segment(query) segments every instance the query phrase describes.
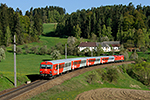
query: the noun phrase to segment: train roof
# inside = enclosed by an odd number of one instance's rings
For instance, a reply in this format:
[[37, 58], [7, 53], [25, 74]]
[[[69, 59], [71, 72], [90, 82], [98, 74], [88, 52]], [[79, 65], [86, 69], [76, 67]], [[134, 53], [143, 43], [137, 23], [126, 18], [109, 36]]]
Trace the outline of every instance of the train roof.
[[76, 60], [84, 60], [92, 58], [96, 58], [109, 57], [115, 57], [113, 56], [98, 56], [94, 57], [85, 57], [75, 58], [61, 59], [57, 60], [47, 61], [45, 62], [50, 62], [54, 64], [66, 62], [70, 62]]

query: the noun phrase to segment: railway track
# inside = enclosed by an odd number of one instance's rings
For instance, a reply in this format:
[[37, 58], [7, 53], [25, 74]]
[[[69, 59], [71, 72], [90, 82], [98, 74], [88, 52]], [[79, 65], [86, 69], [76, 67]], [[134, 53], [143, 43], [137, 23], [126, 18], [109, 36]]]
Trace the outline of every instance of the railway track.
[[10, 91], [4, 92], [6, 93], [1, 93], [0, 98], [0, 100], [9, 100], [14, 98], [15, 100], [15, 96], [16, 97], [21, 94], [34, 88], [38, 86], [47, 82], [49, 80], [36, 80], [36, 81], [31, 83], [27, 85], [25, 85], [21, 87], [14, 89]]
[[133, 61], [128, 61], [126, 62], [112, 63], [100, 65], [92, 66], [93, 67], [88, 67], [72, 71], [66, 74], [60, 75], [60, 76], [55, 78], [51, 80], [38, 80], [26, 85], [19, 87], [15, 89], [13, 89], [9, 91], [0, 92], [0, 100], [25, 100], [31, 97], [47, 90], [53, 87], [54, 86], [61, 84], [65, 81], [71, 79], [73, 77], [75, 77], [88, 71], [90, 71], [96, 69], [102, 68], [115, 65], [120, 65], [125, 64], [136, 63]]

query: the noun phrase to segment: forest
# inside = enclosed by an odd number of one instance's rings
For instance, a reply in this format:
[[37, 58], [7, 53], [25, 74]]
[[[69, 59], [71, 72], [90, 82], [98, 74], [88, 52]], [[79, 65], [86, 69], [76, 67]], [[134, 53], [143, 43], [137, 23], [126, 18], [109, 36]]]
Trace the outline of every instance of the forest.
[[61, 36], [73, 36], [77, 38], [81, 37], [91, 39], [91, 40], [100, 42], [101, 41], [117, 40], [121, 42], [126, 48], [129, 47], [146, 48], [150, 46], [150, 40], [149, 42], [150, 34], [150, 8], [149, 6], [145, 6], [137, 5], [136, 7], [131, 3], [130, 2], [127, 6], [122, 4], [118, 5], [108, 6], [103, 6], [86, 10], [85, 9], [79, 10], [70, 14], [71, 15], [67, 14], [66, 15], [62, 21], [57, 25], [56, 34], [54, 35]]
[[13, 43], [14, 39], [13, 38], [15, 34], [16, 36], [17, 44], [20, 45], [20, 44], [24, 44], [28, 43], [35, 42], [39, 41], [39, 36], [42, 35], [43, 31], [43, 23], [58, 23], [64, 15], [65, 11], [65, 9], [59, 7], [53, 6], [55, 7], [51, 6], [43, 8], [36, 8], [34, 9], [31, 7], [30, 11], [26, 11], [25, 15], [23, 15], [21, 9], [20, 11], [18, 7], [15, 11], [13, 8], [9, 7], [8, 8], [6, 4], [1, 4], [0, 7], [0, 45], [3, 45], [8, 46]]
[[25, 15], [23, 15], [21, 9], [20, 11], [18, 7], [15, 12], [12, 8], [8, 8], [6, 4], [1, 4], [0, 7], [0, 45], [2, 45], [9, 46], [12, 42], [13, 44], [13, 35], [16, 34], [17, 38], [17, 42], [18, 44], [22, 44], [34, 42], [40, 40], [39, 36], [43, 34], [43, 23], [58, 23], [55, 32], [50, 34], [49, 33], [46, 35], [51, 36], [66, 37], [73, 36], [77, 38], [78, 39], [82, 37], [90, 40], [95, 42], [95, 41], [99, 42], [104, 41], [120, 41], [122, 45], [123, 43], [125, 48], [130, 47], [145, 48], [149, 48], [150, 46], [150, 6], [143, 6], [140, 4], [135, 7], [132, 3], [132, 2], [127, 5], [121, 5], [123, 4], [118, 5], [102, 6], [96, 8], [94, 7], [91, 8], [86, 10], [85, 9], [77, 10], [76, 12], [72, 12], [71, 14], [66, 13], [66, 12], [65, 8], [58, 7], [54, 6], [47, 6], [44, 8], [36, 8], [34, 9], [31, 7], [30, 11], [26, 11]]

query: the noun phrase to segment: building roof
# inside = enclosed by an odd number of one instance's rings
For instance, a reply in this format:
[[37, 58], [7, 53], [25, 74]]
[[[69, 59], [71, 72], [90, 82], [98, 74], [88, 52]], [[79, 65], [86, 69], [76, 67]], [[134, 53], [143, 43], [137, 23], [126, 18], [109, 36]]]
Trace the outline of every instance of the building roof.
[[120, 45], [120, 41], [106, 41], [102, 42], [98, 42], [96, 43], [98, 47], [99, 44], [101, 44], [102, 47], [110, 47], [110, 45], [113, 47], [119, 47]]
[[97, 47], [96, 42], [84, 42], [80, 43], [81, 44], [77, 47]]

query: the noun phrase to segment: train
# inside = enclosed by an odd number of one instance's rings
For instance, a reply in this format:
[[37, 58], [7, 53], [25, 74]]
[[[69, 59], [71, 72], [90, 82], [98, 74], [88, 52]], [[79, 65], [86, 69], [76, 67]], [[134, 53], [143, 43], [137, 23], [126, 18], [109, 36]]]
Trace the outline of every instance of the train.
[[81, 68], [90, 66], [94, 65], [103, 64], [115, 62], [120, 62], [124, 61], [124, 56], [122, 55], [114, 55], [110, 56], [104, 56], [88, 57], [72, 58], [65, 59], [55, 60], [48, 61], [44, 61], [40, 63], [40, 77], [44, 78], [48, 78], [51, 79], [57, 76], [70, 71]]

